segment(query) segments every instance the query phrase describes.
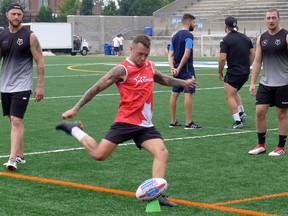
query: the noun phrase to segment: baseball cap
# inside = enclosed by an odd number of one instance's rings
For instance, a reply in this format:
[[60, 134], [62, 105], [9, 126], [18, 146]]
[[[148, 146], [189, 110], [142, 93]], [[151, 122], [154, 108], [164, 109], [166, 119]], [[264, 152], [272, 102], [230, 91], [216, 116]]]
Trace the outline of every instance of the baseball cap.
[[225, 24], [230, 28], [232, 28], [234, 31], [238, 31], [239, 27], [238, 29], [237, 23], [237, 19], [236, 18], [232, 16], [228, 16], [225, 20]]
[[11, 10], [12, 9], [18, 9], [22, 11], [23, 13], [24, 11], [22, 7], [19, 3], [13, 2], [14, 3], [10, 3], [7, 8], [7, 12]]

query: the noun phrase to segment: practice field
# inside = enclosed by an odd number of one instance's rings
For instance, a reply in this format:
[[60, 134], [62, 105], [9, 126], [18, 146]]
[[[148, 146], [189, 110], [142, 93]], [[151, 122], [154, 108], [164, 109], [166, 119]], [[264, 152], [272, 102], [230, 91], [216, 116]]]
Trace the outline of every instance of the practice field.
[[[137, 149], [131, 141], [121, 144], [108, 160], [100, 162], [92, 159], [75, 139], [61, 132], [55, 130], [55, 125], [60, 122], [62, 112], [70, 108], [79, 100], [80, 96], [116, 63], [124, 57], [104, 56], [100, 57], [92, 56], [57, 56], [55, 57], [45, 57], [46, 72], [45, 87], [45, 100], [37, 104], [32, 97], [25, 118], [25, 148], [27, 164], [19, 165], [16, 172], [8, 172], [3, 165], [0, 174], [0, 216], [20, 215], [27, 216], [88, 216], [97, 215], [134, 216], [151, 214], [158, 215], [188, 216], [192, 215], [203, 216], [266, 215], [288, 215], [288, 206], [287, 155], [279, 157], [269, 157], [265, 154], [257, 156], [250, 156], [246, 153], [258, 143], [255, 128], [255, 98], [249, 95], [249, 81], [240, 92], [248, 118], [243, 129], [234, 130], [229, 128], [234, 122], [229, 112], [224, 95], [223, 82], [218, 80], [217, 69], [212, 67], [196, 67], [197, 78], [199, 85], [196, 93], [193, 97], [193, 120], [204, 128], [195, 130], [186, 130], [182, 127], [169, 129], [170, 116], [169, 109], [170, 88], [155, 84], [155, 94], [154, 125], [162, 132], [169, 155], [166, 179], [168, 183], [167, 194], [170, 200], [179, 204], [177, 208], [162, 207], [160, 213], [145, 213], [146, 204], [135, 199], [135, 192], [140, 183], [151, 177], [152, 157], [146, 151]], [[119, 95], [114, 85], [97, 96], [79, 112], [74, 119], [83, 121], [87, 132], [99, 141], [113, 122], [118, 106]], [[278, 141], [277, 122], [275, 108], [270, 108], [268, 115], [267, 152], [273, 151]], [[2, 117], [0, 135], [1, 135], [0, 160], [1, 164], [6, 163], [10, 148], [9, 124], [7, 118]], [[167, 58], [151, 58], [155, 63], [159, 62], [158, 70], [168, 74], [169, 68], [162, 62], [167, 62]], [[178, 120], [184, 125], [183, 95], [180, 95], [178, 106]], [[197, 59], [197, 61], [216, 61], [216, 59]]]

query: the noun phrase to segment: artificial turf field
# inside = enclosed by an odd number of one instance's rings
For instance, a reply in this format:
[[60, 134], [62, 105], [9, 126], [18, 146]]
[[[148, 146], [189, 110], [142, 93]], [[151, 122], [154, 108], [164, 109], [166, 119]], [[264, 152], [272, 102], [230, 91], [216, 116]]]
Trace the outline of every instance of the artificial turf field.
[[[139, 184], [151, 176], [152, 157], [145, 150], [139, 151], [131, 141], [120, 145], [111, 157], [105, 161], [94, 161], [74, 138], [55, 130], [55, 125], [60, 122], [62, 112], [70, 108], [79, 100], [80, 96], [116, 63], [125, 58], [110, 56], [54, 56], [45, 58], [46, 71], [45, 86], [45, 99], [37, 104], [31, 99], [25, 118], [25, 149], [27, 164], [19, 165], [16, 172], [8, 172], [3, 165], [0, 174], [0, 216], [40, 216], [62, 216], [119, 215], [123, 216], [134, 215], [217, 216], [250, 215], [288, 215], [288, 206], [287, 155], [279, 157], [269, 157], [265, 154], [257, 156], [250, 156], [246, 153], [257, 144], [255, 128], [255, 98], [249, 95], [249, 83], [240, 91], [248, 118], [243, 129], [234, 130], [229, 128], [233, 122], [224, 97], [223, 82], [218, 80], [217, 68], [196, 68], [197, 78], [199, 85], [196, 93], [193, 97], [193, 120], [204, 128], [195, 130], [186, 130], [182, 127], [169, 129], [170, 116], [169, 109], [170, 88], [155, 84], [154, 102], [155, 106], [153, 120], [156, 127], [163, 135], [169, 156], [166, 179], [169, 184], [167, 194], [172, 201], [178, 203], [178, 207], [174, 208], [161, 207], [161, 212], [153, 213], [145, 212], [146, 204], [137, 200], [134, 195]], [[112, 123], [117, 110], [119, 97], [116, 87], [112, 86], [94, 98], [91, 102], [81, 109], [74, 119], [82, 121], [85, 125], [85, 131], [99, 141]], [[276, 147], [278, 141], [277, 122], [275, 109], [271, 108], [268, 113], [267, 153]], [[9, 124], [7, 118], [1, 117], [0, 163], [6, 162], [10, 151]], [[177, 117], [183, 125], [185, 120], [183, 105], [183, 95], [179, 97]], [[155, 63], [167, 62], [167, 58], [150, 57]], [[158, 70], [168, 74], [169, 67], [159, 65]], [[217, 59], [194, 59], [200, 61], [215, 61]]]

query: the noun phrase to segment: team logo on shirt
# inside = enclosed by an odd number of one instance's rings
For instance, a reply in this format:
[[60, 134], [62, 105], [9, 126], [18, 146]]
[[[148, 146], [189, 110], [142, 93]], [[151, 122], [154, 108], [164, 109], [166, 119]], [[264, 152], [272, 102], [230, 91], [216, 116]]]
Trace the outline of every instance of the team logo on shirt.
[[138, 76], [133, 79], [136, 81], [135, 87], [136, 86], [140, 83], [142, 83], [153, 82], [153, 78], [148, 78], [150, 77], [144, 76], [145, 77], [140, 76], [140, 73]]
[[17, 39], [17, 43], [20, 47], [23, 43], [23, 39], [19, 38]]
[[266, 39], [262, 41], [261, 44], [262, 46], [266, 46], [268, 44], [268, 40]]
[[281, 43], [281, 40], [280, 39], [276, 39], [275, 42], [275, 43], [278, 47]]

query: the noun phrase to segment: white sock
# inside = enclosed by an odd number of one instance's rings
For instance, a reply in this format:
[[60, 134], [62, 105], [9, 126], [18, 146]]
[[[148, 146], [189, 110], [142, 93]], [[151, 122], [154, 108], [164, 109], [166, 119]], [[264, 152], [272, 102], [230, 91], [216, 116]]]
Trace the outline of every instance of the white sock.
[[239, 105], [238, 108], [238, 112], [244, 112], [244, 108], [243, 105]]
[[83, 137], [87, 135], [85, 132], [78, 127], [73, 127], [71, 131], [71, 135], [76, 138], [80, 143], [81, 141], [83, 138]]
[[239, 114], [240, 113], [236, 113], [232, 115], [234, 116], [233, 117], [235, 121], [241, 121]]

